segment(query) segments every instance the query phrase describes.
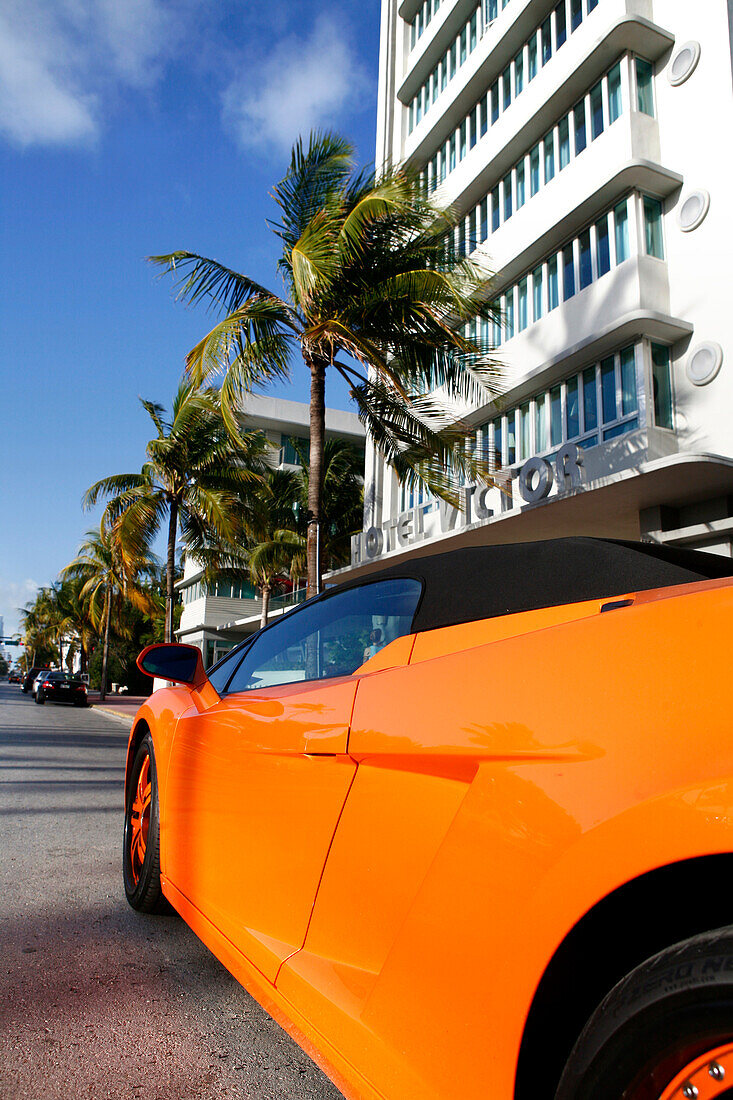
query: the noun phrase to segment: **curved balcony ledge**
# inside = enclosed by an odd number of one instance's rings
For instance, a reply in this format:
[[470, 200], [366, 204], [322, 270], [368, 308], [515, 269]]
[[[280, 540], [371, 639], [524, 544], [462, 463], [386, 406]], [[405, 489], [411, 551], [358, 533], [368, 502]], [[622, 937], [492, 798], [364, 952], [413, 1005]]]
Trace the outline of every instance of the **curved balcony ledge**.
[[[591, 18], [584, 22], [566, 46], [570, 47], [567, 56], [576, 60], [581, 55], [579, 63], [566, 63], [559, 67], [552, 64], [562, 53], [555, 55], [481, 139], [476, 149], [491, 147], [493, 160], [500, 158], [510, 162], [520, 154], [524, 145], [538, 139], [615, 61], [625, 51], [637, 52], [654, 61], [670, 50], [674, 42], [673, 34], [642, 16], [624, 12], [609, 24], [599, 38]], [[405, 160], [419, 166], [431, 158], [436, 150], [468, 113], [501, 72], [512, 55], [495, 49], [485, 57], [480, 45], [464, 67], [465, 77], [458, 76], [452, 98], [449, 85], [444, 96], [426, 116], [405, 141]], [[402, 102], [407, 103], [419, 86], [418, 82]]]

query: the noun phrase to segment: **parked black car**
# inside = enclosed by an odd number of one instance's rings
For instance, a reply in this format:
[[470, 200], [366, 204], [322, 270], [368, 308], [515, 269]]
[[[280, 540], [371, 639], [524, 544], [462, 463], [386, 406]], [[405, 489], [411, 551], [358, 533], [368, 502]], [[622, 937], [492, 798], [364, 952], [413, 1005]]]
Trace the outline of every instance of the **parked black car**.
[[87, 685], [78, 677], [71, 673], [60, 671], [49, 671], [48, 675], [40, 682], [36, 692], [36, 703], [42, 704], [47, 701], [72, 703], [78, 706], [87, 706]]
[[49, 672], [48, 666], [34, 666], [25, 675], [22, 686], [23, 694], [32, 691], [33, 684], [37, 676], [47, 668]]

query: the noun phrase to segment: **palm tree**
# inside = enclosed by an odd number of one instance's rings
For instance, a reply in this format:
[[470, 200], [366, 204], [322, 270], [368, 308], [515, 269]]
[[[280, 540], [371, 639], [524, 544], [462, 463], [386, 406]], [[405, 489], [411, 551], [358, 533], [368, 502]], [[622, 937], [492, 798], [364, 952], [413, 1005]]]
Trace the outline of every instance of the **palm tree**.
[[62, 576], [82, 581], [80, 597], [88, 602], [89, 614], [98, 633], [103, 626], [103, 648], [100, 698], [103, 702], [106, 694], [110, 627], [113, 608], [116, 608], [120, 629], [124, 632], [121, 613], [126, 601], [147, 615], [155, 610], [155, 603], [150, 593], [141, 582], [156, 571], [157, 561], [150, 555], [140, 552], [139, 548], [125, 541], [121, 524], [110, 525], [104, 515], [99, 530], [89, 530], [74, 560], [62, 570]]
[[[350, 557], [351, 537], [361, 529], [363, 518], [363, 474], [364, 462], [363, 453], [349, 441], [331, 438], [325, 441], [323, 459], [323, 486], [321, 512], [321, 559], [324, 569], [332, 569], [347, 563]], [[309, 455], [300, 443], [293, 441], [294, 448], [300, 460], [301, 468], [298, 478], [298, 515], [306, 516], [310, 487], [311, 469]]]
[[147, 444], [147, 460], [140, 473], [121, 474], [103, 478], [90, 487], [84, 498], [85, 507], [92, 507], [102, 495], [111, 497], [105, 513], [111, 525], [119, 523], [126, 542], [141, 552], [147, 551], [167, 517], [166, 600], [165, 641], [173, 641], [174, 576], [176, 543], [179, 532], [188, 552], [202, 551], [216, 534], [226, 538], [233, 535], [232, 513], [241, 492], [260, 481], [268, 445], [260, 433], [247, 433], [235, 441], [225, 427], [217, 392], [211, 389], [201, 390], [189, 379], [183, 379], [174, 398], [171, 420], [166, 420], [162, 406], [148, 401], [140, 401], [157, 429], [157, 436]]
[[488, 470], [464, 449], [467, 429], [456, 421], [456, 409], [495, 395], [499, 371], [476, 336], [475, 319], [488, 319], [491, 310], [482, 291], [488, 273], [450, 248], [457, 220], [452, 212], [435, 208], [413, 175], [402, 169], [355, 173], [353, 147], [339, 136], [315, 133], [306, 148], [300, 139], [294, 147], [289, 170], [273, 191], [281, 219], [272, 227], [283, 243], [279, 268], [286, 286], [285, 298], [213, 259], [183, 250], [149, 259], [179, 277], [179, 297], [191, 304], [203, 300], [224, 316], [187, 356], [187, 368], [195, 383], [223, 372], [222, 409], [229, 431], [235, 431], [242, 393], [268, 381], [289, 376], [291, 355], [297, 347], [310, 376], [310, 467], [307, 540], [308, 582], [311, 593], [321, 588], [317, 548], [322, 509], [326, 374], [329, 367], [346, 379], [363, 423], [402, 481], [413, 484], [422, 479], [435, 494], [455, 500], [454, 476], [489, 477]]

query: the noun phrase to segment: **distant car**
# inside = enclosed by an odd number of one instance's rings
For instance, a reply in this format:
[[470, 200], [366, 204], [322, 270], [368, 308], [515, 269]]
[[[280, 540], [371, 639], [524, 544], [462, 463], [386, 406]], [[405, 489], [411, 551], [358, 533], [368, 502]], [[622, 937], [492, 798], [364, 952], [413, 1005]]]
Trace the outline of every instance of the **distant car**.
[[733, 594], [732, 560], [653, 544], [574, 538], [512, 546], [474, 547], [406, 560], [330, 589], [264, 628], [205, 673], [199, 649], [177, 645], [152, 646], [137, 659], [142, 671], [176, 684], [154, 692], [136, 715], [127, 756], [123, 884], [132, 907], [151, 912], [166, 897], [214, 953], [327, 1070], [349, 1100], [733, 1100], [733, 736], [729, 693]]
[[27, 693], [32, 692], [35, 681], [40, 673], [50, 671], [49, 666], [34, 666], [24, 676], [22, 689], [23, 693]]
[[34, 687], [36, 704], [43, 704], [47, 701], [72, 703], [78, 706], [88, 706], [87, 687], [76, 674], [60, 671], [49, 671], [48, 673], [39, 677]]
[[9, 683], [22, 683], [22, 678], [20, 672], [16, 670], [13, 670], [9, 673], [8, 680]]

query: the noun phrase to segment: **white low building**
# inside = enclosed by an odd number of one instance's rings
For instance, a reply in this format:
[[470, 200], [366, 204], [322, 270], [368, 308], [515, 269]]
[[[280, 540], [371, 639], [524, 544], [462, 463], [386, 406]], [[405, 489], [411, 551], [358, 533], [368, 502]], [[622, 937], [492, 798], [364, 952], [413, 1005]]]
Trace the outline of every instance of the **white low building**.
[[[260, 627], [261, 600], [254, 587], [246, 582], [219, 581], [207, 587], [203, 582], [201, 565], [192, 559], [187, 559], [184, 568], [184, 578], [175, 585], [183, 604], [181, 620], [176, 636], [178, 641], [198, 646], [202, 651], [205, 667], [209, 668], [245, 636]], [[272, 463], [274, 467], [295, 470], [301, 465], [296, 446], [307, 455], [309, 446], [309, 408], [307, 404], [251, 394], [247, 399], [244, 421], [247, 430], [261, 430], [272, 446]], [[326, 439], [333, 438], [343, 439], [363, 450], [365, 439], [364, 429], [355, 413], [326, 409]], [[303, 598], [305, 590], [271, 598], [270, 604], [271, 614], [275, 615]]]
[[489, 0], [382, 0], [377, 162], [407, 162], [423, 173], [426, 185], [440, 202], [455, 204], [462, 217], [455, 244], [499, 274], [488, 291], [502, 311], [503, 323], [485, 330], [505, 368], [507, 388], [501, 402], [467, 410], [474, 448], [499, 469], [502, 488], [464, 487], [459, 511], [406, 491], [372, 445], [367, 444], [365, 532], [353, 540], [352, 575], [412, 554], [462, 545], [530, 540], [574, 534], [640, 538], [730, 555], [733, 530], [733, 331], [729, 273], [733, 218], [729, 189], [733, 168], [732, 5], [719, 0]]

